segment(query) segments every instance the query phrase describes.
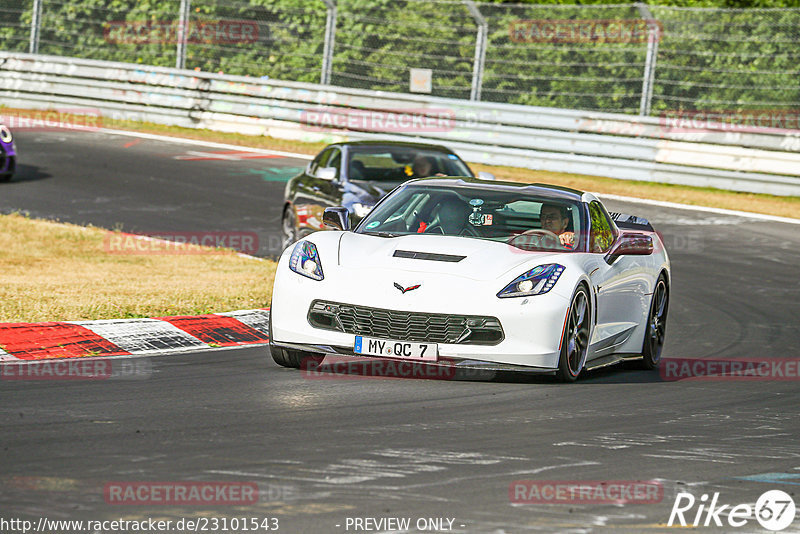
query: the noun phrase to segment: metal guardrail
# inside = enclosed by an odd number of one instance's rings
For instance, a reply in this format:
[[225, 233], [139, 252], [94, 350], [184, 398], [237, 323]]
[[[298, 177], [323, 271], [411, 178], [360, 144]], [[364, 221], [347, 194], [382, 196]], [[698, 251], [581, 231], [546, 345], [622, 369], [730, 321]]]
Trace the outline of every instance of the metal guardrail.
[[[12, 108], [93, 108], [103, 116], [222, 131], [232, 131], [306, 141], [385, 138], [424, 141], [449, 145], [468, 161], [507, 166], [781, 195], [800, 195], [800, 131], [732, 131], [724, 125], [709, 124], [700, 129], [671, 127], [668, 119], [459, 100], [249, 78], [167, 68], [62, 57], [0, 52], [0, 102]], [[382, 119], [346, 132], [318, 127], [323, 123], [310, 118], [324, 116], [330, 121], [369, 117]], [[429, 119], [434, 128], [408, 123], [408, 116]]]

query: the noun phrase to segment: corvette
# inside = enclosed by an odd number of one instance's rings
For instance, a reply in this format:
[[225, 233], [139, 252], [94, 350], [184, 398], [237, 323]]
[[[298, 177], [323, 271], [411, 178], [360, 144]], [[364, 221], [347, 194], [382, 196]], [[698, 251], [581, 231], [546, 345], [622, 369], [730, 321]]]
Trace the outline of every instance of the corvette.
[[279, 260], [274, 285], [270, 319], [270, 354], [279, 365], [299, 368], [305, 359], [335, 355], [424, 362], [472, 369], [523, 370], [553, 374], [563, 381], [575, 381], [582, 371], [636, 358], [646, 370], [658, 367], [665, 336], [670, 284], [670, 263], [662, 242], [646, 219], [622, 214], [609, 214], [599, 199], [589, 193], [549, 185], [434, 177], [407, 181], [388, 195], [351, 231], [346, 208], [326, 208], [323, 222], [339, 231], [314, 232], [287, 248]]

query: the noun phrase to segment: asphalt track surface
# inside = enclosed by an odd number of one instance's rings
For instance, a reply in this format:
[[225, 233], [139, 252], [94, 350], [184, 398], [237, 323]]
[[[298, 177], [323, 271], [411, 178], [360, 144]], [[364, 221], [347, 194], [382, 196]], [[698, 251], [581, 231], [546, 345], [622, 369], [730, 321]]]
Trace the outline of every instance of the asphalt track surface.
[[[412, 528], [420, 518], [453, 518], [452, 532], [664, 532], [678, 491], [700, 496], [719, 492], [718, 504], [754, 503], [765, 490], [782, 489], [798, 500], [800, 477], [800, 397], [797, 380], [733, 381], [662, 380], [658, 374], [619, 366], [589, 373], [572, 386], [516, 373], [475, 380], [378, 379], [359, 377], [321, 379], [274, 365], [265, 346], [132, 359], [145, 364], [138, 378], [85, 381], [0, 381], [0, 515], [5, 518], [87, 519], [213, 517], [278, 517], [281, 532], [358, 532], [348, 518], [410, 518]], [[0, 211], [25, 210], [33, 215], [127, 230], [241, 230], [276, 236], [282, 182], [243, 169], [303, 166], [301, 161], [269, 159], [244, 161], [176, 160], [172, 157], [199, 148], [145, 141], [125, 147], [133, 139], [101, 134], [19, 133], [20, 177], [0, 187]], [[800, 291], [797, 284], [800, 237], [797, 226], [699, 212], [608, 201], [609, 208], [648, 217], [663, 234], [672, 259], [673, 279], [665, 358], [753, 358], [775, 360], [799, 357]], [[104, 485], [121, 481], [239, 481], [259, 484], [259, 503], [245, 506], [112, 505], [104, 500]], [[661, 502], [653, 504], [514, 504], [509, 500], [509, 486], [516, 480], [561, 481], [614, 480], [658, 480], [664, 488]], [[699, 532], [765, 532], [754, 518], [735, 530], [722, 514], [723, 527], [698, 527]], [[800, 531], [799, 518], [783, 533]], [[691, 524], [698, 505], [685, 513]]]

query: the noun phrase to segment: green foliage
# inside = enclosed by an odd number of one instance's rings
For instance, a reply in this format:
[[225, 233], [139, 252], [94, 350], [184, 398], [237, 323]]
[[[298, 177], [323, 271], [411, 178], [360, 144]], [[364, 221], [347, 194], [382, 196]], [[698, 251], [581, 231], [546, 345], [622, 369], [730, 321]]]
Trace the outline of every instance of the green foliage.
[[[800, 0], [660, 0], [648, 6], [663, 30], [659, 38], [652, 113], [678, 109], [796, 108], [800, 103], [800, 10], [766, 10], [762, 7], [800, 7]], [[481, 100], [543, 106], [638, 113], [648, 39], [602, 39], [559, 42], [520, 37], [513, 30], [522, 21], [641, 21], [642, 15], [633, 4], [621, 5], [602, 0], [584, 0], [577, 6], [562, 0], [536, 0], [530, 3], [486, 2], [478, 6], [489, 27]], [[478, 26], [464, 3], [411, 0], [339, 0], [332, 74], [332, 85], [400, 92], [408, 92], [410, 68], [430, 68], [433, 72], [433, 95], [469, 99]], [[191, 0], [190, 28], [216, 27], [219, 21], [250, 21], [251, 39], [191, 39], [186, 46], [186, 68], [292, 81], [320, 82], [327, 6], [320, 0]], [[176, 30], [180, 0], [43, 0], [40, 53], [174, 67], [178, 49], [176, 36], [157, 39], [153, 28]], [[28, 49], [33, 0], [4, 0], [0, 13], [0, 50], [24, 51]], [[743, 10], [722, 10], [718, 7], [749, 7]], [[134, 39], [144, 27], [147, 39]]]

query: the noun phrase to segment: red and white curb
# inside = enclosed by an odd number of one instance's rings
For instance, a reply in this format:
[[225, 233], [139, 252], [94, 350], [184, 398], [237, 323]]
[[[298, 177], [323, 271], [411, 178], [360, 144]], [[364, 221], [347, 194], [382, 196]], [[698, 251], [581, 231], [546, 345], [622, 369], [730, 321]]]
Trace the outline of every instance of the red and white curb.
[[269, 309], [253, 309], [195, 316], [181, 316], [153, 318], [33, 323], [0, 323], [0, 362], [62, 358], [74, 358], [156, 354], [268, 343]]

